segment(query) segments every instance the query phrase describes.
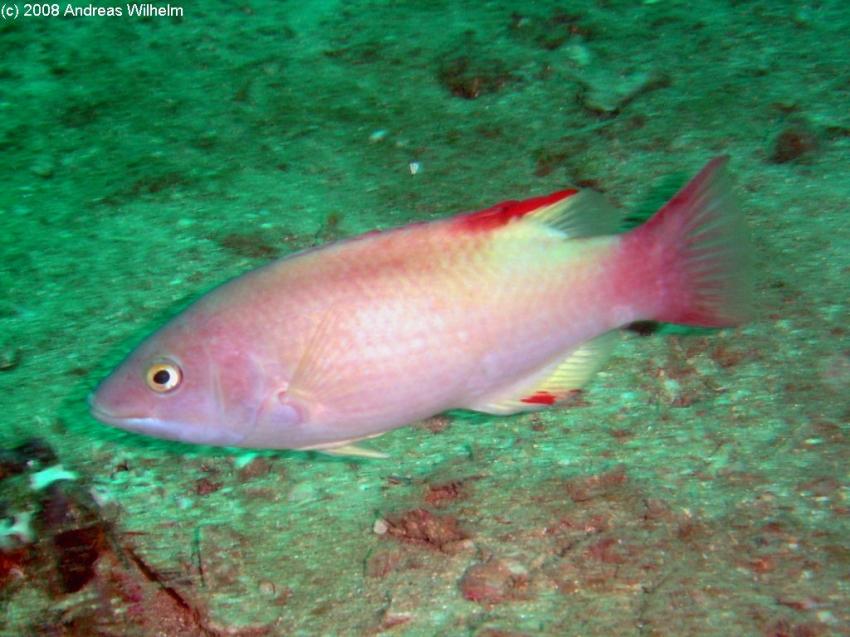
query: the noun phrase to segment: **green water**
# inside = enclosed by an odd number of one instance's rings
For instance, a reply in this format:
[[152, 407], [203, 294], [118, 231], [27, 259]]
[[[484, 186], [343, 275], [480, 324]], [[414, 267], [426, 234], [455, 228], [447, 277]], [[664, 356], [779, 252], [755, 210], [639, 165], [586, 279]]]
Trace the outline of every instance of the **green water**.
[[[173, 3], [183, 17], [128, 16], [107, 17], [26, 16], [23, 3], [0, 24], [0, 172], [0, 458], [0, 513], [6, 519], [0, 564], [0, 635], [589, 635], [850, 635], [850, 341], [848, 337], [850, 114], [849, 6], [841, 1], [360, 2]], [[107, 428], [87, 415], [86, 396], [132, 346], [185, 303], [220, 282], [281, 255], [338, 238], [575, 186], [597, 188], [628, 215], [646, 216], [712, 156], [727, 153], [754, 242], [756, 319], [739, 329], [697, 333], [668, 329], [643, 337], [628, 332], [579, 404], [505, 419], [457, 414], [389, 433], [373, 442], [390, 460], [352, 461], [294, 452], [252, 454], [158, 442]], [[49, 466], [58, 482], [34, 491], [31, 480]], [[45, 441], [41, 450], [12, 450], [35, 437]]]

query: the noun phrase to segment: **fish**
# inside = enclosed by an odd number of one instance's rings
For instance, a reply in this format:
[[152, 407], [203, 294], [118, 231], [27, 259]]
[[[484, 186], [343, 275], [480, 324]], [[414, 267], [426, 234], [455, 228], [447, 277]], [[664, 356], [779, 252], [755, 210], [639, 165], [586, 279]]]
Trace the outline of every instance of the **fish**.
[[706, 327], [732, 327], [748, 321], [751, 313], [751, 251], [746, 225], [728, 176], [728, 156], [716, 157], [643, 224], [623, 232], [620, 213], [593, 189], [568, 189], [448, 217], [365, 234], [290, 255], [238, 276], [204, 295], [141, 343], [88, 397], [93, 417], [111, 426], [160, 438], [214, 446], [308, 450], [367, 457], [384, 455], [357, 442], [447, 411], [468, 410], [503, 416], [558, 406], [583, 387], [605, 363], [621, 328], [642, 320]]

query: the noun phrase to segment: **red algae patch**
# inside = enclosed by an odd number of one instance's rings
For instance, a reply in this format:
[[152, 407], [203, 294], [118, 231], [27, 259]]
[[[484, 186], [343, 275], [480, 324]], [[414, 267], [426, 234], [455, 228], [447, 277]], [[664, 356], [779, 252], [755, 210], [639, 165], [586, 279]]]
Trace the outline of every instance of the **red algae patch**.
[[399, 550], [378, 550], [370, 555], [366, 562], [365, 575], [370, 578], [383, 578], [401, 567], [404, 563], [404, 554]]
[[619, 465], [610, 471], [596, 475], [591, 476], [574, 478], [567, 481], [565, 486], [568, 496], [575, 502], [582, 502], [607, 495], [627, 482], [627, 475], [624, 465]]
[[426, 503], [437, 507], [446, 506], [456, 501], [465, 497], [465, 489], [464, 482], [460, 480], [455, 480], [436, 484], [429, 484], [424, 499]]
[[457, 519], [451, 516], [438, 516], [425, 509], [418, 508], [386, 519], [388, 535], [401, 541], [448, 553], [454, 552], [462, 541], [466, 540], [470, 536], [461, 528]]
[[528, 598], [529, 580], [527, 571], [516, 563], [494, 558], [487, 561], [470, 566], [460, 581], [460, 587], [463, 597], [467, 600], [487, 605], [491, 605]]

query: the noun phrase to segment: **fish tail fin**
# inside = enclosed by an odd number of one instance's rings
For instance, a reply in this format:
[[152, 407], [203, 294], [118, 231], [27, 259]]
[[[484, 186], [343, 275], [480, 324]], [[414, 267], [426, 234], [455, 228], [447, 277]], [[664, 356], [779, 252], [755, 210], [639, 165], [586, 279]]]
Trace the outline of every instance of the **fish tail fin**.
[[653, 319], [664, 322], [710, 327], [732, 326], [745, 321], [751, 313], [751, 250], [746, 229], [725, 169], [729, 157], [721, 156], [712, 160], [645, 224], [626, 235], [646, 258], [650, 258], [653, 264]]

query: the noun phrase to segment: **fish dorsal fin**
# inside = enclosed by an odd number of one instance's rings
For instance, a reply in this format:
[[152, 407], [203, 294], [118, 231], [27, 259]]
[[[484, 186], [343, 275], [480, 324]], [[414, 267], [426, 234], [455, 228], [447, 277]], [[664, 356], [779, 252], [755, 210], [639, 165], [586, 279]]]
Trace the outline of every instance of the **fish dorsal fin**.
[[514, 228], [529, 227], [522, 225], [534, 223], [556, 232], [564, 238], [578, 238], [614, 234], [619, 230], [621, 214], [607, 202], [601, 194], [591, 190], [564, 190], [519, 201], [506, 201], [481, 211], [463, 214], [450, 221], [455, 227], [468, 232], [476, 232], [496, 230], [508, 226]]
[[568, 238], [576, 238], [607, 235], [616, 233], [620, 224], [620, 213], [600, 194], [591, 190], [582, 190], [572, 195], [543, 206], [526, 215], [522, 220], [532, 220], [557, 230]]
[[568, 397], [571, 392], [584, 386], [604, 364], [616, 342], [617, 332], [611, 331], [584, 343], [563, 359], [514, 384], [496, 395], [489, 396], [466, 408], [492, 414], [503, 415], [539, 409], [562, 401]]

